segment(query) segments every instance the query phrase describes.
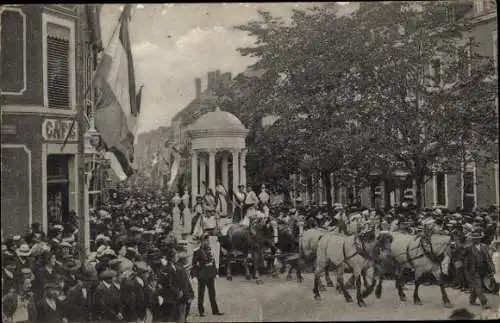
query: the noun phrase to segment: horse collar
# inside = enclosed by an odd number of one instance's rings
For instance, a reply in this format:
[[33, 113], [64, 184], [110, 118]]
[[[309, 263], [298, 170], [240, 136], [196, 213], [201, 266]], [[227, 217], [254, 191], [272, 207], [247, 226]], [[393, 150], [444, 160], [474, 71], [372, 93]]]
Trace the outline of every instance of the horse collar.
[[[356, 250], [357, 253], [366, 258], [371, 260], [371, 258], [367, 251], [366, 250], [364, 241], [358, 236], [357, 235], [354, 239], [354, 243]], [[360, 241], [361, 245], [360, 247], [359, 243]]]

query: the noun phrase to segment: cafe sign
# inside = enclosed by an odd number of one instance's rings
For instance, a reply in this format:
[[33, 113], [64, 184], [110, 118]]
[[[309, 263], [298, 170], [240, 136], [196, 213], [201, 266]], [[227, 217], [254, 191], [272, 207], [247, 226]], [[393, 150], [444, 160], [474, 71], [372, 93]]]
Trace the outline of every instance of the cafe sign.
[[42, 135], [45, 141], [63, 141], [67, 138], [68, 141], [78, 141], [77, 129], [76, 121], [73, 125], [73, 120], [69, 119], [45, 119], [42, 126]]

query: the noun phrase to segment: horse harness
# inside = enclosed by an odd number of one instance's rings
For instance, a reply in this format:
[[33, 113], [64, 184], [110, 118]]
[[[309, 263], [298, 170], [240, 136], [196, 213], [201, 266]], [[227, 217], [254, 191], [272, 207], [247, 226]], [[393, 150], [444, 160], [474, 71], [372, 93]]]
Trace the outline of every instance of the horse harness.
[[342, 246], [344, 259], [343, 262], [344, 262], [350, 266], [348, 262], [348, 260], [349, 260], [357, 255], [359, 255], [371, 261], [373, 261], [372, 257], [369, 254], [366, 250], [365, 244], [363, 240], [358, 237], [360, 236], [355, 236], [354, 239], [354, 245], [356, 250], [357, 251], [348, 257], [347, 258], [346, 245], [345, 247], [346, 243], [344, 241]]
[[[425, 257], [429, 258], [434, 264], [441, 264], [445, 256], [444, 254], [440, 255], [436, 255], [433, 250], [432, 243], [429, 239], [429, 238], [424, 237], [420, 237], [420, 241], [418, 246], [410, 249], [410, 244], [407, 245], [406, 252], [406, 256], [409, 263], [412, 267], [415, 267], [414, 260]], [[410, 250], [414, 250], [420, 248], [418, 247], [422, 247], [423, 253], [412, 258], [410, 255]]]

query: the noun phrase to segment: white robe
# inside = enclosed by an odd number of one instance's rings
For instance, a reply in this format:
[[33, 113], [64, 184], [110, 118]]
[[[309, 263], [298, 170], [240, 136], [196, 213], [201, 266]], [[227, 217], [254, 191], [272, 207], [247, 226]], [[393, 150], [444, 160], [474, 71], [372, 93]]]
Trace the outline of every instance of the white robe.
[[217, 210], [221, 215], [225, 217], [228, 214], [227, 209], [227, 199], [226, 201], [227, 192], [224, 186], [219, 184], [216, 188], [216, 192], [218, 197], [217, 206]]

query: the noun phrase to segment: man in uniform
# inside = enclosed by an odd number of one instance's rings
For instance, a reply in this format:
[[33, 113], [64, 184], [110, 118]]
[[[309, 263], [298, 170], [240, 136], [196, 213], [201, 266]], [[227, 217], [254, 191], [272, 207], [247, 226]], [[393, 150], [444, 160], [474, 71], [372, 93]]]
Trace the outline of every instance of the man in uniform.
[[204, 316], [204, 300], [205, 288], [208, 289], [210, 304], [214, 315], [224, 315], [219, 310], [216, 299], [215, 282], [215, 278], [217, 274], [214, 257], [213, 257], [208, 238], [209, 236], [205, 234], [203, 237], [200, 248], [194, 251], [191, 270], [191, 277], [196, 277], [198, 281], [198, 308], [200, 316]]
[[467, 247], [466, 256], [466, 264], [465, 268], [468, 274], [472, 291], [471, 292], [469, 301], [471, 305], [476, 305], [476, 298], [479, 298], [483, 309], [489, 309], [488, 301], [483, 292], [482, 283], [484, 279], [494, 271], [494, 265], [488, 250], [488, 246], [480, 242], [484, 237], [484, 232], [480, 229], [476, 229], [471, 235], [472, 244]]

